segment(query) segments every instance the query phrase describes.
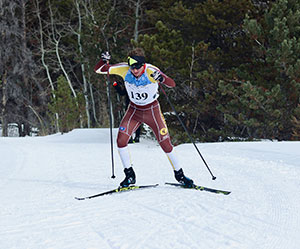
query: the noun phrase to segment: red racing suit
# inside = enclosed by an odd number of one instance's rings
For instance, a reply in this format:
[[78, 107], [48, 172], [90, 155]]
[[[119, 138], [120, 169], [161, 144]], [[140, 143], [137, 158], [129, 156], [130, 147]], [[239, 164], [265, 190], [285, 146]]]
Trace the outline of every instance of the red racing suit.
[[[160, 145], [164, 152], [169, 153], [172, 151], [173, 147], [171, 143], [169, 133], [157, 98], [159, 97], [158, 90], [158, 82], [150, 75], [155, 71], [160, 71], [158, 68], [148, 63], [144, 64], [144, 69], [140, 76], [137, 78], [133, 75], [127, 63], [122, 63], [111, 65], [106, 64], [101, 60], [95, 67], [95, 73], [118, 75], [123, 78], [125, 86], [130, 102], [127, 110], [120, 124], [117, 140], [117, 144], [118, 148], [126, 147], [129, 139], [134, 131], [143, 123], [147, 124], [153, 131]], [[161, 72], [164, 79], [162, 83], [169, 87], [175, 87], [175, 81]]]

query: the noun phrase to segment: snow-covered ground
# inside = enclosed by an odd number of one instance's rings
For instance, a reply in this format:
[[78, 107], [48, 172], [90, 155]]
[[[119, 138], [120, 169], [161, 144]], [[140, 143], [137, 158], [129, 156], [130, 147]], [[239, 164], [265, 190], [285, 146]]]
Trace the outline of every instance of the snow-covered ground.
[[108, 129], [78, 129], [63, 135], [58, 134], [46, 137], [0, 138], [0, 248], [11, 249], [99, 249], [135, 248], [164, 249], [172, 248], [217, 249], [278, 249], [282, 248], [293, 249], [300, 248], [300, 142], [260, 142], [202, 143], [197, 145], [217, 179], [212, 182], [211, 177], [192, 144], [184, 144], [175, 148], [186, 174], [199, 184], [210, 187], [231, 190], [231, 194], [227, 196], [192, 190], [178, 188], [164, 185], [165, 182], [174, 182], [173, 173], [166, 156], [155, 141], [142, 139], [141, 143], [129, 145], [139, 185], [159, 183], [158, 188], [131, 191], [82, 201], [74, 200], [75, 196], [87, 196], [115, 188], [123, 178], [122, 166], [115, 148], [115, 179], [111, 179], [111, 159]]

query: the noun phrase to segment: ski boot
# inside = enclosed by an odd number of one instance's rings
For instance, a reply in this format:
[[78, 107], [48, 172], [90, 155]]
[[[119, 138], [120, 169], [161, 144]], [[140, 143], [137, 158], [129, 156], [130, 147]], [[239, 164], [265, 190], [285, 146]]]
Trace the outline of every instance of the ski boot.
[[193, 186], [193, 180], [192, 180], [184, 175], [182, 168], [181, 169], [177, 171], [175, 169], [174, 171], [175, 175], [175, 179], [180, 183], [184, 185], [189, 188]]
[[132, 184], [135, 184], [136, 182], [136, 178], [135, 173], [132, 167], [128, 168], [125, 168], [124, 171], [125, 175], [125, 179], [120, 183], [120, 187], [127, 187]]

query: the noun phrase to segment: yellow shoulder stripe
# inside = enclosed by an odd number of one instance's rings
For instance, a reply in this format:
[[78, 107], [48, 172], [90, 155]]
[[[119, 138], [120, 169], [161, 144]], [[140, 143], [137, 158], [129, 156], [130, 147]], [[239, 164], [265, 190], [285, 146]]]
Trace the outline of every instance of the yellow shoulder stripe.
[[118, 75], [122, 77], [124, 79], [128, 71], [129, 67], [127, 63], [119, 63], [121, 64], [112, 65], [109, 70], [109, 73], [113, 75]]

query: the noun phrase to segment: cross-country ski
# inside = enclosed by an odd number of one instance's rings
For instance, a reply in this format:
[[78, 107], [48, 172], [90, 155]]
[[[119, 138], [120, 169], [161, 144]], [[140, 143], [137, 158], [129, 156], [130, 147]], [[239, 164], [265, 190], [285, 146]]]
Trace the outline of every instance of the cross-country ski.
[[89, 196], [85, 197], [75, 197], [75, 199], [79, 200], [83, 200], [90, 199], [106, 195], [109, 195], [115, 193], [121, 193], [126, 192], [131, 190], [135, 190], [149, 188], [153, 188], [158, 186], [158, 184], [153, 184], [155, 185], [146, 185], [136, 186], [134, 185], [126, 187], [119, 187], [115, 189], [104, 192]]
[[166, 183], [164, 184], [168, 185], [184, 188], [189, 189], [193, 189], [197, 190], [210, 192], [212, 193], [228, 195], [232, 192], [218, 189], [216, 189], [206, 187], [193, 184], [192, 186], [188, 187], [182, 184], [174, 183]]

